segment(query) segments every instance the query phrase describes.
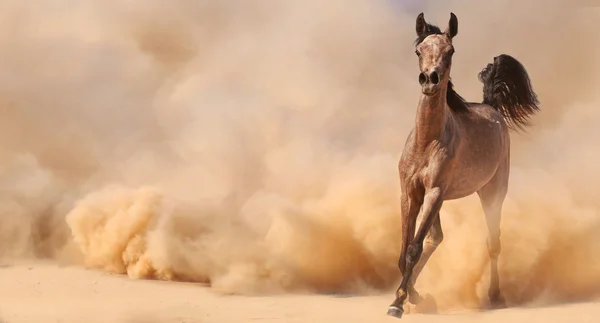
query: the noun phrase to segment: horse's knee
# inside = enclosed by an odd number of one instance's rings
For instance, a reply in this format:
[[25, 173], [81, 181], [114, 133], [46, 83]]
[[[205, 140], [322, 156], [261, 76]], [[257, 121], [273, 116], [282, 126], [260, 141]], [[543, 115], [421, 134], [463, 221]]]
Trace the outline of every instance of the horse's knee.
[[408, 247], [407, 252], [407, 263], [411, 263], [412, 265], [416, 264], [416, 263], [421, 255], [422, 251], [422, 244], [418, 243], [413, 243]]

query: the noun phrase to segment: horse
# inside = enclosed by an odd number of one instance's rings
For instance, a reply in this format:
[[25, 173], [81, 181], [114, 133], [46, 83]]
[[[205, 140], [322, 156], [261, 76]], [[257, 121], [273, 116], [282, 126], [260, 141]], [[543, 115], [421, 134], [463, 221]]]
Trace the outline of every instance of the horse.
[[[477, 75], [483, 86], [483, 99], [481, 103], [468, 102], [454, 90], [450, 75], [453, 55], [455, 51], [452, 41], [458, 32], [458, 18], [451, 12], [447, 28], [442, 32], [440, 28], [425, 21], [424, 14], [420, 13], [416, 20], [417, 37], [414, 43], [420, 71], [418, 81], [421, 87], [414, 127], [408, 135], [398, 165], [401, 194], [402, 243], [398, 265], [402, 277], [394, 302], [389, 306], [387, 314], [399, 318], [403, 316], [403, 306], [408, 296], [411, 304], [418, 304], [422, 299], [414, 286], [419, 274], [444, 237], [439, 213], [444, 201], [459, 199], [477, 193], [484, 212], [488, 230], [487, 247], [490, 260], [491, 276], [488, 294], [492, 307], [505, 307], [506, 303], [500, 289], [498, 270], [498, 259], [501, 251], [500, 228], [502, 206], [508, 190], [510, 167], [510, 130], [519, 132], [530, 126], [530, 117], [539, 111], [539, 102], [526, 70], [518, 60], [507, 54], [498, 55]], [[417, 218], [421, 218], [421, 223], [416, 231]]]

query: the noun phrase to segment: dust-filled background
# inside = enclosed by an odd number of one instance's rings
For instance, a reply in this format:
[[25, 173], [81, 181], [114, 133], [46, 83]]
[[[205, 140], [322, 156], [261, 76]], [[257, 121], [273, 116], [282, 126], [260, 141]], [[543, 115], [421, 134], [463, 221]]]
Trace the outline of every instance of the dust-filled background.
[[[401, 242], [397, 161], [413, 121], [419, 93], [417, 61], [413, 46], [415, 16], [384, 0], [234, 1], [4, 1], [0, 5], [0, 260], [5, 261], [49, 259], [66, 265], [85, 266], [140, 279], [151, 278], [209, 283], [217, 292], [251, 294], [287, 292], [365, 293], [392, 292], [400, 278], [396, 265]], [[599, 54], [594, 13], [585, 13], [554, 0], [528, 1], [424, 1], [426, 19], [445, 28], [451, 10], [458, 15], [459, 25], [452, 76], [457, 90], [469, 100], [481, 101], [481, 87], [476, 74], [499, 53], [512, 54], [526, 66], [543, 106], [528, 134], [512, 134], [512, 166], [510, 192], [504, 207], [502, 227], [501, 284], [508, 302], [513, 305], [571, 301], [595, 297], [600, 288], [600, 132]], [[479, 307], [486, 300], [488, 280], [487, 231], [477, 196], [446, 203], [441, 213], [446, 238], [422, 274], [417, 288], [436, 297], [440, 308]]]

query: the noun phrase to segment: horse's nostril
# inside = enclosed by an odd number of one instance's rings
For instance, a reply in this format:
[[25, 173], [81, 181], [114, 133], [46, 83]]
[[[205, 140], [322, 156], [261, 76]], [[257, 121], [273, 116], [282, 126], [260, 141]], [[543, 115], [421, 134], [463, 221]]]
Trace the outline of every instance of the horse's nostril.
[[437, 85], [439, 82], [439, 77], [438, 73], [434, 71], [435, 72], [432, 72], [429, 78], [432, 84]]
[[420, 85], [422, 85], [426, 83], [427, 82], [427, 78], [425, 74], [421, 72], [419, 75], [419, 81]]

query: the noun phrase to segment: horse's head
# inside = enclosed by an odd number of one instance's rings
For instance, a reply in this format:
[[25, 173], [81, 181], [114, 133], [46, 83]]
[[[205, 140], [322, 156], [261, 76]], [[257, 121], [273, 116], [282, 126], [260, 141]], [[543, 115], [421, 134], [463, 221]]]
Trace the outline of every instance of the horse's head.
[[426, 95], [433, 95], [447, 86], [450, 76], [452, 57], [454, 53], [454, 48], [452, 44], [453, 37], [456, 36], [458, 29], [458, 21], [456, 16], [452, 12], [447, 29], [443, 32], [436, 26], [427, 23], [424, 18], [424, 14], [422, 13], [417, 16], [416, 25], [417, 38], [416, 43], [416, 53], [419, 59], [420, 74], [418, 78], [419, 82], [422, 87], [422, 93]]

